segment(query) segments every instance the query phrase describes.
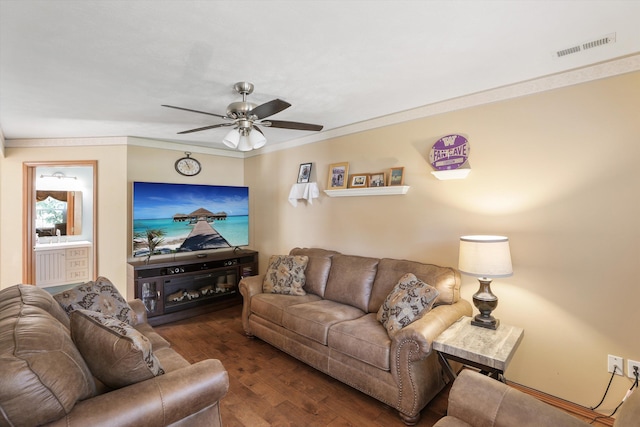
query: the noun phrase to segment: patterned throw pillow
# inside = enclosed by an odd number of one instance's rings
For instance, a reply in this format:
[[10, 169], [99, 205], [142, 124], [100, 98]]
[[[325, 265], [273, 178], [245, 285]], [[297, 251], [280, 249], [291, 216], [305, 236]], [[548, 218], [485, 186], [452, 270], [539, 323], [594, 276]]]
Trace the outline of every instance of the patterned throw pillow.
[[303, 288], [305, 284], [305, 271], [308, 261], [308, 256], [277, 256], [275, 255], [270, 257], [269, 266], [263, 282], [263, 292], [301, 296], [306, 294]]
[[378, 311], [377, 318], [387, 330], [389, 336], [393, 336], [404, 327], [417, 320], [430, 311], [439, 293], [435, 288], [420, 280], [413, 273], [407, 273], [402, 277], [389, 294]]
[[71, 336], [92, 374], [110, 388], [116, 389], [161, 375], [164, 371], [159, 362], [152, 352], [152, 345], [148, 338], [128, 324], [113, 317], [89, 310], [78, 309], [71, 312]]
[[134, 312], [112, 283], [107, 278], [99, 277], [95, 282], [91, 281], [82, 284], [54, 295], [55, 299], [64, 309], [69, 316], [73, 310], [82, 309], [99, 312], [116, 318], [131, 325], [135, 325], [136, 319]]

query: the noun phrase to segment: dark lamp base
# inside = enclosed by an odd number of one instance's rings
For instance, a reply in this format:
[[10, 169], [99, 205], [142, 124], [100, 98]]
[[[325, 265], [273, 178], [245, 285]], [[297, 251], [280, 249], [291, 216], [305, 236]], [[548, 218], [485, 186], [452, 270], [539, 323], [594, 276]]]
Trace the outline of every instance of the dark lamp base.
[[484, 328], [495, 330], [497, 329], [500, 323], [499, 319], [495, 319], [492, 316], [490, 320], [485, 319], [480, 316], [482, 315], [479, 315], [470, 321], [473, 326], [483, 327]]
[[480, 288], [473, 296], [473, 303], [480, 313], [471, 321], [471, 325], [496, 330], [499, 325], [499, 320], [494, 318], [491, 314], [498, 304], [498, 299], [491, 291], [490, 285], [492, 280], [488, 278], [479, 278]]

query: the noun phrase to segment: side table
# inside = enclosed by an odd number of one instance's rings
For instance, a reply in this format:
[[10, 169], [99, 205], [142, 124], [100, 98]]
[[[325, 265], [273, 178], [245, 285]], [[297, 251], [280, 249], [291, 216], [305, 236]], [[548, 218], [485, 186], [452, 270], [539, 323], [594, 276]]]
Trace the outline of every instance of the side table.
[[438, 357], [446, 373], [452, 381], [456, 378], [456, 374], [449, 363], [450, 359], [479, 369], [484, 373], [504, 382], [504, 373], [523, 337], [524, 333], [523, 329], [503, 323], [495, 330], [474, 326], [470, 323], [471, 317], [463, 316], [435, 339], [433, 343], [433, 349], [438, 352]]

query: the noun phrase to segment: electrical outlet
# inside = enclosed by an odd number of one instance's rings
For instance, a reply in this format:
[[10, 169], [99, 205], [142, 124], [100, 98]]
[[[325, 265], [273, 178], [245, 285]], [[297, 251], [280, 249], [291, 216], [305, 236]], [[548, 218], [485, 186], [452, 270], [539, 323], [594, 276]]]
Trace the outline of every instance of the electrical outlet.
[[614, 372], [614, 367], [618, 367], [615, 370], [615, 374], [623, 376], [623, 358], [617, 356], [609, 355], [608, 356], [608, 370], [609, 374]]
[[634, 369], [637, 369], [639, 374], [640, 374], [640, 362], [632, 360], [628, 360], [628, 366], [627, 373], [628, 377], [635, 379], [636, 378], [634, 374]]

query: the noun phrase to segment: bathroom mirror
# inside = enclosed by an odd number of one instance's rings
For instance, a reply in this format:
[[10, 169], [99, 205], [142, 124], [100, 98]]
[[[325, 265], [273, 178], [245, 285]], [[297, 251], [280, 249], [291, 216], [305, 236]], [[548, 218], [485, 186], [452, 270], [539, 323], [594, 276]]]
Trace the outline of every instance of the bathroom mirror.
[[36, 190], [35, 225], [38, 237], [51, 236], [69, 236], [82, 234], [82, 191], [48, 190]]

